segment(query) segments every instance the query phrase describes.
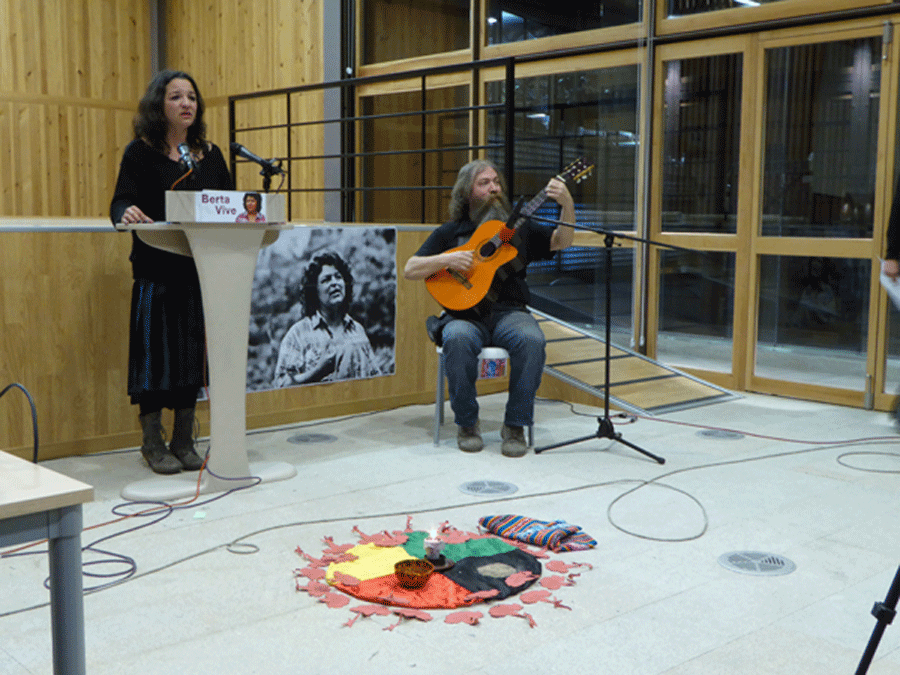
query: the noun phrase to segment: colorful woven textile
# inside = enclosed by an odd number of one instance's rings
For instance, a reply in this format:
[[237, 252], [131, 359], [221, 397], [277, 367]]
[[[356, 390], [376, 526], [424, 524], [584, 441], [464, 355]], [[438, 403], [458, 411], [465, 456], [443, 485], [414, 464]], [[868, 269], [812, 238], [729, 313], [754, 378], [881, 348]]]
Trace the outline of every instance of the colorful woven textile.
[[580, 526], [569, 524], [561, 520], [547, 522], [521, 516], [522, 515], [509, 515], [486, 516], [479, 519], [479, 524], [487, 531], [507, 539], [519, 541], [543, 547], [556, 552], [585, 550], [595, 547], [598, 542], [582, 531]]
[[[401, 546], [384, 547], [373, 544], [358, 545], [348, 550], [347, 554], [355, 559], [330, 564], [326, 572], [326, 582], [344, 593], [365, 601], [421, 609], [449, 609], [468, 606], [483, 601], [475, 593], [486, 591], [497, 591], [492, 597], [499, 600], [520, 592], [540, 578], [542, 571], [541, 563], [531, 554], [521, 550], [497, 537], [472, 538], [460, 543], [448, 544], [443, 550], [443, 556], [455, 563], [449, 570], [432, 574], [422, 588], [412, 589], [401, 587], [394, 573], [394, 563], [400, 560], [422, 558], [425, 554], [423, 542], [430, 533], [422, 531], [407, 532], [407, 541]], [[510, 576], [522, 572], [530, 573], [533, 579], [521, 585], [511, 586], [505, 582]]]

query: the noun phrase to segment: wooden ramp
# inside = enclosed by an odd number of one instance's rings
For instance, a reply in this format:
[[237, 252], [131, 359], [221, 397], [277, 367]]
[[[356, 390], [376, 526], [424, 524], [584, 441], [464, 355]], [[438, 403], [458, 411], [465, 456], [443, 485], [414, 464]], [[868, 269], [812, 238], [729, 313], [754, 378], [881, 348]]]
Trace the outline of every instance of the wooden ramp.
[[[661, 364], [633, 351], [610, 344], [610, 408], [638, 414], [657, 414], [736, 399], [739, 395], [671, 367]], [[547, 339], [545, 373], [597, 399], [593, 405], [603, 405], [605, 393], [605, 343], [601, 337], [532, 310]]]

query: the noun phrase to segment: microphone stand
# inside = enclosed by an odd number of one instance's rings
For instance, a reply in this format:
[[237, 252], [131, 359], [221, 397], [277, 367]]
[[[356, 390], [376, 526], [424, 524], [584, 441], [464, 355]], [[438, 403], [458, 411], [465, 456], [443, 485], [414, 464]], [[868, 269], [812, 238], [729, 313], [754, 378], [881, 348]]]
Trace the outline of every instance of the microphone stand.
[[263, 192], [266, 193], [270, 191], [272, 176], [281, 172], [280, 167], [276, 167], [271, 165], [263, 166], [259, 174], [263, 176]]
[[285, 174], [280, 165], [280, 160], [265, 160], [256, 156], [238, 143], [232, 143], [230, 148], [232, 156], [237, 155], [256, 163], [261, 167], [260, 175], [263, 176], [263, 186], [262, 191], [265, 193], [270, 191], [272, 175], [281, 174]]
[[536, 455], [544, 451], [597, 438], [607, 438], [627, 446], [639, 452], [661, 464], [665, 464], [665, 459], [646, 450], [622, 438], [621, 433], [616, 431], [609, 414], [610, 404], [611, 320], [611, 286], [612, 248], [616, 237], [642, 242], [673, 249], [689, 251], [689, 249], [613, 232], [602, 228], [596, 228], [531, 216], [532, 219], [604, 235], [606, 280], [605, 285], [605, 364], [604, 415], [597, 418], [598, 428], [593, 434], [534, 449]]

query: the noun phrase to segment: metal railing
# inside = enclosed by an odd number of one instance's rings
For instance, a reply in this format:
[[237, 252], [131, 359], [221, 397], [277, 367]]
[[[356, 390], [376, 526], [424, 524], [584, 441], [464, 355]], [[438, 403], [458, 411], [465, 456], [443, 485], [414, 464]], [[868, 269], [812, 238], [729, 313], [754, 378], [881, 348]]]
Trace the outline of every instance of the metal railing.
[[[509, 186], [514, 184], [515, 163], [514, 159], [515, 131], [514, 104], [515, 58], [493, 59], [314, 84], [230, 96], [228, 100], [229, 141], [240, 143], [243, 136], [252, 132], [269, 131], [283, 131], [285, 154], [271, 158], [281, 163], [287, 173], [282, 190], [286, 195], [288, 220], [294, 215], [293, 197], [303, 193], [328, 193], [340, 195], [341, 221], [353, 221], [356, 210], [356, 196], [362, 193], [400, 191], [422, 193], [422, 222], [425, 222], [424, 197], [427, 192], [438, 190], [450, 190], [452, 186], [428, 184], [425, 167], [426, 156], [446, 152], [502, 150], [503, 158], [502, 165]], [[443, 114], [467, 114], [492, 110], [506, 112], [502, 142], [483, 144], [468, 144], [436, 148], [426, 146], [428, 120], [431, 116]], [[420, 148], [385, 151], [361, 151], [357, 146], [356, 125], [362, 122], [420, 116]], [[405, 156], [419, 155], [421, 168], [421, 185], [392, 186], [357, 185], [357, 164], [360, 160], [382, 156]], [[420, 108], [388, 113], [366, 115], [358, 114], [357, 89], [373, 85], [419, 79]], [[470, 71], [474, 101], [472, 105], [441, 108], [427, 108], [426, 101], [430, 78]], [[246, 102], [266, 100], [283, 100], [285, 123], [237, 127], [238, 107]], [[340, 115], [299, 121], [292, 120], [292, 97], [304, 94], [323, 94], [334, 102], [339, 99]], [[297, 156], [293, 154], [291, 136], [292, 130], [320, 126], [324, 136], [330, 137], [332, 147], [321, 154]], [[499, 67], [504, 68], [506, 92], [503, 103], [485, 104], [480, 102], [479, 71]], [[309, 159], [330, 162], [334, 170], [326, 176], [339, 176], [339, 181], [326, 177], [320, 186], [297, 185], [290, 170]], [[231, 164], [232, 174], [236, 172], [237, 160], [232, 156]], [[470, 125], [469, 138], [478, 137]], [[256, 154], [260, 149], [249, 148]], [[339, 152], [333, 149], [339, 143]]]

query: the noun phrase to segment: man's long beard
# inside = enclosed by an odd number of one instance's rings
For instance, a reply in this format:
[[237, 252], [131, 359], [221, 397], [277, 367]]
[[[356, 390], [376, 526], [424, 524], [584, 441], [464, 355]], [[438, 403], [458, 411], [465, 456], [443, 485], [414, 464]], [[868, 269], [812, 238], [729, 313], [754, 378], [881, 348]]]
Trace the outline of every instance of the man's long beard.
[[490, 220], [499, 220], [505, 222], [509, 217], [513, 208], [504, 193], [477, 204], [473, 203], [470, 207], [470, 215], [471, 219], [476, 225], [480, 225]]

